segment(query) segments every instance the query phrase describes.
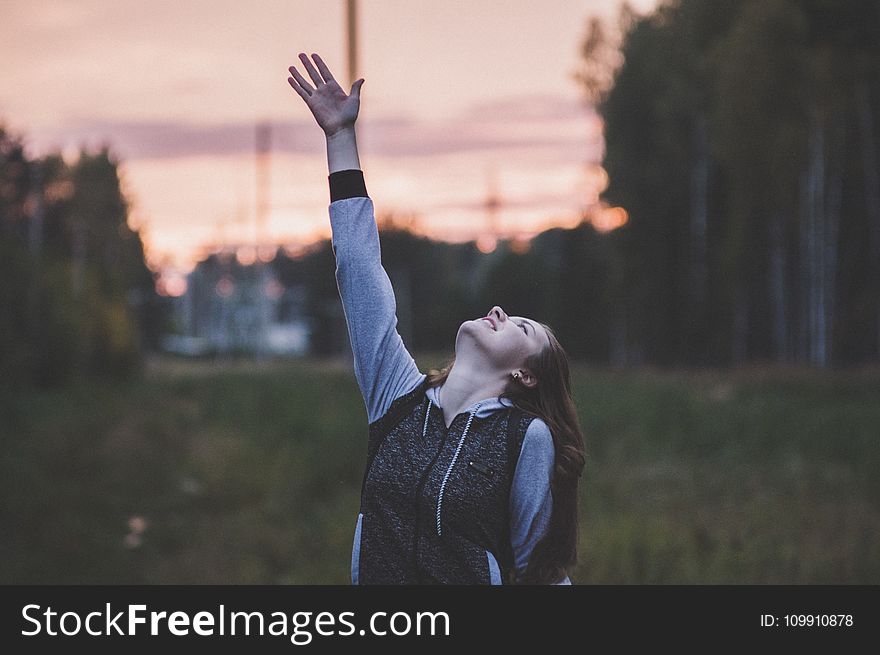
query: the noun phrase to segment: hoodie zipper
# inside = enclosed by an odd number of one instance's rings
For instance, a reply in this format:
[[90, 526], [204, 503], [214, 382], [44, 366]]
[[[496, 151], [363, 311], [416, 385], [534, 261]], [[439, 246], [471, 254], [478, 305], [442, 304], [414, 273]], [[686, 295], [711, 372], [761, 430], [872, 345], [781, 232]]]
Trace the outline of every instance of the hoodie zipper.
[[[424, 486], [431, 471], [444, 448], [448, 434], [448, 432], [443, 432], [440, 444], [429, 465], [425, 470], [416, 487], [415, 494], [418, 503]], [[412, 558], [412, 566], [418, 571], [419, 532], [420, 533], [421, 514], [417, 506], [415, 514], [415, 525]], [[426, 436], [431, 408], [433, 404], [429, 397], [426, 411], [422, 437], [424, 442]]]
[[442, 537], [441, 517], [442, 503], [446, 485], [452, 470], [456, 462], [463, 444], [475, 415], [482, 403], [479, 403], [471, 413], [468, 420], [451, 461], [441, 484], [438, 497], [436, 516], [436, 521], [437, 535]]

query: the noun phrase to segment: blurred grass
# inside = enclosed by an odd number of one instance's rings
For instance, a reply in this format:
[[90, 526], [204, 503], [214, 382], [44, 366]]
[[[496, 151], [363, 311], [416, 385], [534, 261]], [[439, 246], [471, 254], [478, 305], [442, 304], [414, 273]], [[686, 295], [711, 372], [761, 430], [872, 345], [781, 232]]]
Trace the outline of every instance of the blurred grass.
[[[349, 363], [341, 360], [221, 364], [158, 358], [150, 363], [143, 378], [122, 384], [82, 383], [60, 391], [6, 396], [0, 403], [0, 557], [1, 583], [347, 584], [361, 477], [366, 457], [366, 415]], [[725, 372], [606, 371], [574, 365], [573, 386], [587, 440], [588, 460], [582, 485], [580, 562], [572, 576], [577, 584], [880, 583], [880, 371], [821, 372], [767, 368]], [[416, 355], [421, 370], [444, 363], [442, 355]]]

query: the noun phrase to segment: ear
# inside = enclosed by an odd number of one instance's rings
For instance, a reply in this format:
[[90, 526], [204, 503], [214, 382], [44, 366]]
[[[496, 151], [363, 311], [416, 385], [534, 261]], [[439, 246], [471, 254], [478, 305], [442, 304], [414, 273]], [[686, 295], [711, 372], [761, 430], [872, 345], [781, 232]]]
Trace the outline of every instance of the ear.
[[526, 387], [531, 389], [536, 387], [538, 383], [537, 378], [532, 374], [530, 370], [526, 369], [520, 369], [521, 375], [520, 382]]

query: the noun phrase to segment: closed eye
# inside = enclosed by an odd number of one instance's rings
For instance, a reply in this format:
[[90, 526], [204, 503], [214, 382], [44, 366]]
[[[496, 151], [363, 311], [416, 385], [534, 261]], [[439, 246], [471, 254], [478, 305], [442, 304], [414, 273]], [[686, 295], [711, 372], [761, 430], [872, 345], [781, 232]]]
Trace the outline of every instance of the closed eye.
[[525, 326], [525, 324], [526, 323], [522, 322], [519, 324], [524, 333], [528, 334], [528, 332]]

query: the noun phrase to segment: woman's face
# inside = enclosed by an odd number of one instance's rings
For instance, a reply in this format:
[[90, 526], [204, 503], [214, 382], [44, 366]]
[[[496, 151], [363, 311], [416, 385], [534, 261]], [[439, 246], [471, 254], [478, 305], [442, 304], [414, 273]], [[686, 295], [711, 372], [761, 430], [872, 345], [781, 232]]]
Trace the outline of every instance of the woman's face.
[[509, 316], [498, 306], [494, 306], [486, 316], [462, 323], [456, 341], [456, 357], [467, 354], [461, 350], [468, 350], [472, 347], [484, 353], [489, 360], [499, 368], [503, 369], [508, 368], [512, 370], [521, 367], [529, 356], [539, 353], [549, 345], [549, 338], [545, 329], [536, 322], [523, 317]]

